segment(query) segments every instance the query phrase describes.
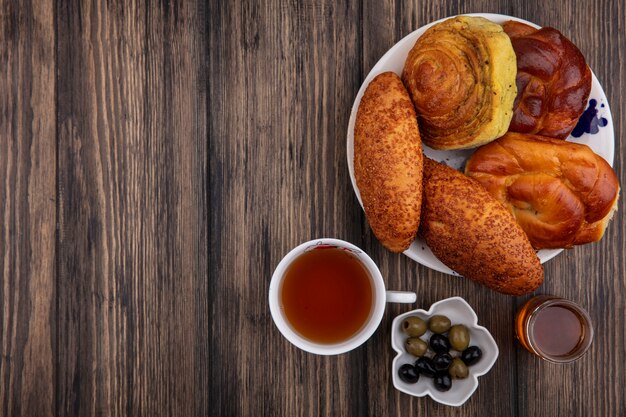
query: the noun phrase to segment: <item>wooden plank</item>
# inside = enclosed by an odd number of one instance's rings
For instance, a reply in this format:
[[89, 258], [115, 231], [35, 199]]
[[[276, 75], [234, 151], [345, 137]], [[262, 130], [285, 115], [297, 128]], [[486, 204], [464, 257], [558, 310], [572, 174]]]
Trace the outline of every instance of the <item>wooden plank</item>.
[[206, 299], [207, 262], [206, 137], [206, 112], [204, 10], [193, 2], [152, 4], [116, 3], [97, 1], [61, 1], [57, 4], [59, 109], [59, 160], [61, 209], [60, 218], [58, 297], [58, 415], [204, 415], [207, 411], [205, 394], [207, 358]]
[[280, 334], [270, 318], [267, 296], [271, 275], [282, 256], [299, 243], [318, 237], [333, 236], [360, 244], [362, 214], [353, 208], [356, 200], [351, 190], [345, 157], [345, 138], [350, 108], [360, 82], [360, 49], [359, 6], [332, 2], [273, 2], [211, 2], [209, 9], [211, 31], [209, 44], [210, 138], [211, 217], [209, 313], [211, 332], [218, 339], [211, 345], [210, 401], [218, 415], [286, 415], [295, 416], [340, 415], [365, 415], [367, 403], [362, 399], [368, 382], [367, 351], [362, 348], [348, 355], [327, 358], [304, 353], [291, 346]]
[[0, 2], [0, 275], [2, 279], [0, 289], [0, 416], [54, 416], [54, 367], [55, 323], [54, 272], [56, 208], [55, 76], [54, 29], [53, 1], [33, 1], [15, 2]]

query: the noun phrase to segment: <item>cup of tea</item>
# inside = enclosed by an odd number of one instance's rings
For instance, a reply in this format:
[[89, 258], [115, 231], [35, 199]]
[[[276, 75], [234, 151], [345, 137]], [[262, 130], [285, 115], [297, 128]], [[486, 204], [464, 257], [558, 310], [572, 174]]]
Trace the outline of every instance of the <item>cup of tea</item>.
[[547, 295], [539, 295], [528, 300], [518, 311], [516, 315], [515, 328], [517, 338], [525, 349], [545, 360], [555, 363], [566, 363], [574, 361], [583, 356], [592, 344], [593, 336], [593, 327], [589, 316], [586, 310], [574, 302], [558, 297]]
[[320, 355], [333, 355], [347, 352], [361, 345], [370, 338], [380, 324], [387, 302], [412, 303], [416, 301], [416, 294], [412, 292], [387, 291], [379, 269], [369, 256], [355, 245], [338, 239], [324, 238], [305, 242], [289, 252], [278, 265], [272, 277], [269, 292], [269, 304], [273, 319], [280, 332], [293, 344], [303, 350]]

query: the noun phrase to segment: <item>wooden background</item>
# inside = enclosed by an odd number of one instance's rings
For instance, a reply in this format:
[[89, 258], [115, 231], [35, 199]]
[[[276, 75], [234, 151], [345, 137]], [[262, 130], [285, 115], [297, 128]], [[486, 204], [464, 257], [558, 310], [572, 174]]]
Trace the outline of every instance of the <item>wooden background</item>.
[[[597, 335], [589, 353], [577, 363], [559, 366], [540, 361], [522, 349], [513, 337], [513, 313], [527, 299], [498, 295], [471, 282], [431, 271], [406, 257], [386, 252], [372, 235], [350, 186], [345, 153], [346, 128], [353, 100], [368, 71], [394, 43], [423, 24], [450, 15], [471, 12], [500, 12], [558, 28], [578, 45], [606, 91], [612, 109], [616, 136], [615, 168], [623, 185], [626, 175], [620, 135], [626, 123], [625, 1], [456, 0], [424, 1], [156, 1], [144, 3], [96, 0], [0, 0], [0, 416], [201, 416], [205, 415], [294, 416], [625, 416], [626, 241], [624, 209], [620, 209], [601, 242], [567, 251], [546, 264], [546, 281], [537, 293], [555, 294], [577, 301], [590, 311]], [[500, 347], [500, 357], [471, 399], [461, 408], [444, 407], [427, 398], [414, 398], [395, 391], [391, 383], [392, 350], [389, 341], [391, 319], [409, 307], [390, 304], [379, 330], [366, 345], [339, 357], [317, 357], [290, 346], [273, 325], [266, 300], [271, 273], [284, 254], [301, 242], [321, 236], [342, 238], [364, 248], [380, 266], [389, 288], [417, 291], [419, 308], [455, 294], [469, 301]]]

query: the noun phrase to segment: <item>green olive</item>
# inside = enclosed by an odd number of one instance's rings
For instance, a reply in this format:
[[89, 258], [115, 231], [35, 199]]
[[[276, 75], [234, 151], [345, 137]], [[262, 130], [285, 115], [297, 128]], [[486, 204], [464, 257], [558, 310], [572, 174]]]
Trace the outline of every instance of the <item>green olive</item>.
[[411, 337], [406, 340], [405, 345], [406, 351], [412, 355], [418, 357], [422, 357], [426, 352], [428, 348], [428, 344], [424, 341], [418, 337]]
[[433, 333], [440, 334], [444, 333], [450, 329], [451, 324], [450, 319], [445, 316], [441, 315], [435, 315], [430, 318], [428, 323], [428, 327]]
[[404, 319], [401, 326], [404, 333], [411, 337], [418, 337], [424, 334], [427, 330], [427, 326], [425, 322], [420, 317], [411, 316]]
[[469, 372], [467, 367], [465, 363], [458, 357], [453, 359], [448, 371], [451, 377], [457, 379], [463, 379], [467, 377]]
[[452, 348], [460, 352], [464, 351], [468, 347], [470, 342], [470, 338], [468, 329], [463, 325], [455, 325], [450, 328], [448, 335], [448, 338]]

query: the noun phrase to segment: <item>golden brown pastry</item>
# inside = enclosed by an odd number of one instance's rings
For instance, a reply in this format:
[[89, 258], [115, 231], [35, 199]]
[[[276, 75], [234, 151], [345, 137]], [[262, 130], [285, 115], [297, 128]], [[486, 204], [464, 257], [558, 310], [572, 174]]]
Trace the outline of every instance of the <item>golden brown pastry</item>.
[[401, 252], [407, 249], [415, 237], [419, 226], [422, 192], [422, 172], [423, 158], [422, 147], [414, 108], [406, 90], [399, 77], [390, 71], [376, 76], [368, 86], [360, 102], [354, 130], [354, 169], [357, 184], [368, 221], [379, 241], [392, 252]]
[[508, 36], [504, 33], [502, 27], [481, 17], [460, 16], [432, 26], [419, 38], [407, 58], [403, 71], [402, 78], [415, 105], [423, 142], [434, 149], [462, 149], [475, 147], [500, 137], [508, 130], [516, 91], [515, 81], [516, 71], [515, 55]]
[[420, 232], [435, 255], [446, 265], [460, 274], [504, 294], [521, 295], [535, 290], [543, 281], [543, 267], [524, 232], [510, 213], [477, 182], [455, 170], [425, 157], [424, 162], [424, 189]]
[[513, 21], [504, 23], [504, 29], [510, 38], [517, 57], [517, 77], [516, 81], [518, 93], [514, 106], [514, 113], [509, 130], [514, 132], [529, 133], [558, 138], [566, 138], [575, 127], [585, 108], [591, 88], [591, 72], [582, 54], [575, 45], [554, 28], [547, 27], [539, 30], [525, 24]]
[[465, 173], [478, 181], [513, 214], [528, 236], [534, 248], [567, 248], [572, 246], [600, 240], [617, 204], [619, 187], [617, 176], [607, 162], [585, 145], [534, 135], [508, 133], [501, 138], [477, 150], [467, 162]]

